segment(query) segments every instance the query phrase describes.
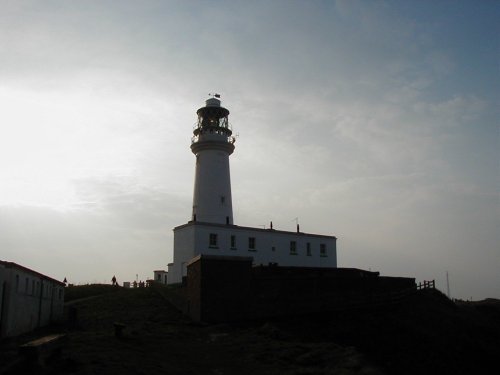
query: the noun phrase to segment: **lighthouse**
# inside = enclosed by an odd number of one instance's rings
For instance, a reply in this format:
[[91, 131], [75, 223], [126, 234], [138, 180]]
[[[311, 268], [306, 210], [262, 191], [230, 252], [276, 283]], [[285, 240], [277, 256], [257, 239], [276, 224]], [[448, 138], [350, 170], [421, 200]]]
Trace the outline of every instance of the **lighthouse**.
[[229, 110], [221, 106], [220, 95], [216, 94], [205, 101], [205, 106], [197, 110], [198, 119], [193, 131], [191, 150], [196, 157], [196, 165], [192, 212], [191, 221], [219, 224], [233, 224], [233, 219], [231, 189], [229, 157], [233, 152], [235, 139], [232, 135], [232, 131], [228, 120]]
[[233, 217], [229, 157], [234, 151], [235, 140], [228, 120], [229, 110], [221, 105], [220, 95], [216, 94], [205, 101], [205, 105], [197, 110], [197, 121], [194, 127], [190, 148], [196, 158], [195, 177], [191, 220], [174, 228], [173, 262], [168, 264], [167, 284], [180, 284], [187, 275], [188, 266], [201, 257], [222, 257], [226, 259], [251, 259], [254, 265], [269, 265], [289, 267], [335, 268], [337, 265], [336, 236], [300, 232], [297, 225], [297, 231], [292, 232], [276, 229], [271, 225], [268, 229], [234, 225]]

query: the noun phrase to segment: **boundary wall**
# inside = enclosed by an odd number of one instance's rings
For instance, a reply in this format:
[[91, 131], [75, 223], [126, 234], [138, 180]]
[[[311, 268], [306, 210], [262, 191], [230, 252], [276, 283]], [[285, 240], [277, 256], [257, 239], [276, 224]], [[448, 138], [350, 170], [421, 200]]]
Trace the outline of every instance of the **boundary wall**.
[[380, 276], [378, 272], [374, 272], [349, 268], [322, 268], [266, 266], [252, 266], [252, 258], [205, 255], [198, 255], [187, 264], [187, 275], [179, 295], [184, 294], [184, 302], [179, 301], [175, 304], [196, 321], [216, 323], [277, 316], [295, 315], [334, 311], [344, 309], [393, 303], [416, 291], [415, 278], [409, 278]]

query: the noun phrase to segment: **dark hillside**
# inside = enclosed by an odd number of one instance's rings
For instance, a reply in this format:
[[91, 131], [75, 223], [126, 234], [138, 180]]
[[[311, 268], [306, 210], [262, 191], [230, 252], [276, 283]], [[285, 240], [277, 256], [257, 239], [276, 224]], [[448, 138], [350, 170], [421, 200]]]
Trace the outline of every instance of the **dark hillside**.
[[[112, 292], [92, 297], [73, 300], [68, 307], [77, 309], [78, 326], [68, 331], [68, 341], [60, 358], [42, 368], [26, 373], [57, 374], [229, 374], [303, 374], [472, 374], [486, 373], [487, 366], [494, 364], [495, 357], [500, 351], [500, 303], [496, 300], [472, 303], [454, 304], [438, 291], [426, 290], [412, 296], [399, 305], [371, 310], [338, 312], [334, 314], [309, 316], [232, 324], [206, 325], [194, 324], [167, 303], [160, 293], [170, 293], [171, 289], [144, 288], [128, 290], [116, 287]], [[15, 360], [15, 347], [30, 337], [21, 337], [2, 345], [2, 361], [6, 362]], [[126, 325], [123, 339], [115, 338], [113, 324], [116, 320]], [[8, 368], [7, 374], [22, 374], [26, 369], [20, 365]]]
[[[68, 307], [77, 309], [78, 322], [77, 327], [68, 331], [68, 341], [59, 359], [35, 371], [19, 365], [9, 367], [5, 374], [35, 373], [46, 374], [165, 374], [173, 375], [196, 374], [230, 375], [235, 374], [294, 374], [382, 374], [354, 348], [346, 348], [331, 342], [304, 342], [289, 335], [282, 334], [270, 323], [261, 322], [237, 326], [233, 325], [202, 325], [192, 323], [164, 300], [155, 288], [124, 289], [120, 288], [116, 292], [72, 301]], [[2, 346], [10, 352], [9, 356], [0, 357], [6, 362], [15, 360], [15, 346], [32, 338], [25, 336]], [[123, 339], [115, 338], [113, 324], [116, 320], [126, 325]], [[168, 288], [164, 288], [163, 293], [168, 292]]]
[[307, 323], [293, 319], [276, 323], [281, 327], [290, 331], [304, 340], [325, 340], [355, 347], [375, 363], [382, 367], [390, 374], [473, 374], [489, 373], [490, 369], [496, 367], [496, 358], [500, 352], [500, 301], [491, 299], [478, 303], [455, 304], [437, 290], [424, 290], [396, 306], [373, 310], [349, 311], [319, 317]]
[[88, 284], [90, 285], [69, 286], [65, 288], [65, 295], [64, 297], [65, 303], [76, 300], [95, 296], [110, 293], [116, 292], [120, 290], [120, 288], [107, 284]]

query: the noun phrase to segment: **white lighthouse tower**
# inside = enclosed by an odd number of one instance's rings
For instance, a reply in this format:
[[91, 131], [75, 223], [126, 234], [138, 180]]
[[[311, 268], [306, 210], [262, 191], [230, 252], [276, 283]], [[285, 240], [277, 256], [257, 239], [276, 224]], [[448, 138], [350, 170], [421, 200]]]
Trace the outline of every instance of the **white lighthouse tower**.
[[195, 179], [191, 220], [174, 228], [174, 240], [173, 263], [168, 264], [167, 284], [181, 283], [187, 275], [187, 267], [200, 256], [221, 257], [252, 257], [254, 265], [267, 265], [271, 263], [275, 266], [295, 267], [336, 268], [336, 236], [323, 235], [300, 232], [298, 226], [296, 233], [270, 228], [256, 228], [234, 225], [233, 218], [229, 158], [234, 150], [234, 139], [228, 120], [229, 111], [221, 105], [220, 96], [216, 95], [206, 100], [205, 106], [197, 110], [198, 120], [193, 131], [191, 150], [196, 157]]
[[191, 148], [196, 157], [196, 166], [192, 213], [192, 221], [221, 224], [233, 224], [232, 204], [230, 174], [229, 157], [234, 150], [234, 138], [228, 120], [229, 111], [221, 105], [220, 96], [217, 94], [207, 100], [205, 106], [197, 110], [198, 120], [193, 132]]

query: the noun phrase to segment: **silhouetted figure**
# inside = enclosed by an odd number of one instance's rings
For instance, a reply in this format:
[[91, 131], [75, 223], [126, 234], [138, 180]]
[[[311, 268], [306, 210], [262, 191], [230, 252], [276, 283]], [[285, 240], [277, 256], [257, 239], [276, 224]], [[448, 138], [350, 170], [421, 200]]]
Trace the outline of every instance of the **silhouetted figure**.
[[67, 286], [67, 278], [65, 277], [63, 281], [64, 285]]
[[114, 275], [112, 279], [111, 282], [112, 280], [112, 285], [115, 286], [117, 285], [117, 281], [115, 276]]

